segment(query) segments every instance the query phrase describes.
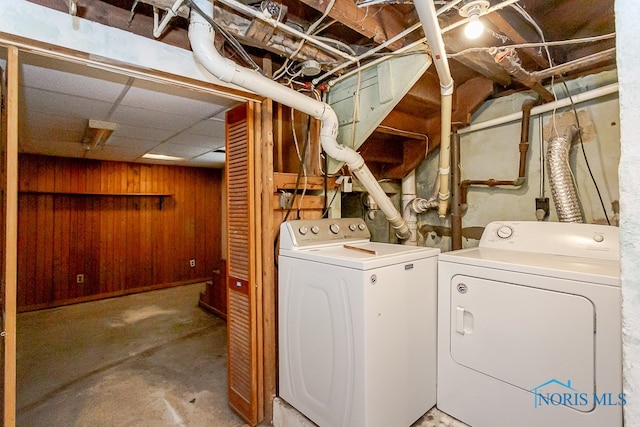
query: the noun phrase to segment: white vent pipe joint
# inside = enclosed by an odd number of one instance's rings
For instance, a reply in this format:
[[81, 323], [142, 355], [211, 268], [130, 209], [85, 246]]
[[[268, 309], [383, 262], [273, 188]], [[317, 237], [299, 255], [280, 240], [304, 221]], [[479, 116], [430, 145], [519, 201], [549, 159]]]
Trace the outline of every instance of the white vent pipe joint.
[[[214, 47], [214, 31], [210, 24], [193, 9], [190, 15], [189, 37], [194, 55], [208, 72], [225, 82], [234, 84], [302, 112], [322, 121], [320, 140], [323, 148], [328, 155], [337, 160], [345, 162], [354, 175], [379, 205], [380, 209], [395, 230], [397, 235], [401, 240], [411, 237], [408, 227], [400, 214], [368, 168], [359, 154], [351, 148], [338, 144], [336, 137], [338, 130], [338, 119], [332, 108], [327, 104], [309, 97], [263, 76], [257, 72], [240, 66], [220, 55]], [[213, 4], [206, 0], [194, 0], [200, 10], [209, 16], [213, 16]]]
[[415, 169], [407, 174], [402, 180], [402, 193], [401, 202], [403, 217], [411, 233], [411, 237], [403, 242], [406, 245], [410, 245], [417, 246], [417, 219], [416, 212], [412, 208], [412, 202], [416, 197], [416, 173]]
[[185, 0], [176, 0], [174, 4], [170, 8], [166, 10], [166, 13], [162, 21], [159, 25], [156, 25], [158, 20], [157, 11], [154, 7], [154, 25], [153, 36], [158, 39], [162, 34], [166, 28], [171, 19], [178, 15], [178, 10], [182, 5]]
[[449, 185], [450, 151], [450, 144], [452, 97], [454, 86], [454, 82], [451, 75], [443, 40], [433, 0], [414, 0], [414, 6], [422, 24], [425, 35], [431, 51], [433, 61], [440, 81], [441, 93], [441, 132], [440, 155], [440, 182], [438, 216], [442, 217], [446, 216], [450, 196]]

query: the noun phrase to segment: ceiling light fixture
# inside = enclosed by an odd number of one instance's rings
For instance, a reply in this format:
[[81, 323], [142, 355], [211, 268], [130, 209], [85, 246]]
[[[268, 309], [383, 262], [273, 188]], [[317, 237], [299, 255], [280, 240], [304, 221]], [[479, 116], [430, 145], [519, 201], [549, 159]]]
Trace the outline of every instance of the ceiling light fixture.
[[88, 124], [85, 130], [81, 141], [87, 150], [93, 149], [99, 145], [104, 145], [117, 128], [117, 123], [89, 119]]
[[142, 156], [142, 158], [149, 159], [159, 160], [176, 161], [180, 161], [185, 160], [185, 158], [166, 155], [160, 154], [155, 154], [147, 153]]
[[473, 0], [465, 4], [459, 9], [459, 13], [461, 16], [469, 18], [469, 22], [465, 27], [464, 32], [465, 36], [470, 39], [475, 39], [481, 36], [484, 30], [484, 24], [480, 21], [479, 17], [484, 14], [489, 7], [489, 2], [485, 0]]

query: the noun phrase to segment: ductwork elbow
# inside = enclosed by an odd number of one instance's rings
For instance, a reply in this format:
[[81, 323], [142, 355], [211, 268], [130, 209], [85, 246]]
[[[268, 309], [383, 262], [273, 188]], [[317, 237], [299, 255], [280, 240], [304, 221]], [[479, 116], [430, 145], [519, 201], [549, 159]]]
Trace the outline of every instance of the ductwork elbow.
[[[366, 165], [361, 155], [351, 148], [338, 144], [337, 139], [339, 121], [333, 109], [327, 104], [309, 97], [263, 76], [257, 72], [240, 66], [220, 55], [214, 47], [214, 31], [208, 21], [192, 8], [190, 16], [189, 37], [195, 57], [209, 73], [221, 80], [241, 87], [307, 114], [321, 121], [320, 142], [327, 155], [340, 161], [344, 161], [355, 176], [378, 204], [400, 239], [408, 239], [411, 235], [407, 224]], [[199, 10], [208, 16], [213, 16], [213, 4], [206, 0], [192, 0]]]

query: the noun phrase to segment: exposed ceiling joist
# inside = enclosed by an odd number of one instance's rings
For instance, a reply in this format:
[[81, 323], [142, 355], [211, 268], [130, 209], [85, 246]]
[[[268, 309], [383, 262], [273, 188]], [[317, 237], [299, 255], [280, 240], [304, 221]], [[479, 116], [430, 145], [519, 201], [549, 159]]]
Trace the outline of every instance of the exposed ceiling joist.
[[[513, 24], [504, 18], [502, 14], [505, 11], [498, 11], [486, 15], [486, 19], [492, 23], [498, 30], [508, 37], [515, 44], [527, 43], [528, 41], [537, 39], [539, 36], [533, 33], [533, 31], [523, 23]], [[540, 49], [534, 48], [521, 49], [521, 53], [529, 58], [542, 68], [546, 68], [550, 65], [547, 60], [542, 54]]]
[[[358, 8], [353, 0], [335, 0], [328, 16], [336, 20], [344, 25], [368, 38], [372, 39], [377, 43], [383, 43], [406, 29], [403, 14], [391, 7], [381, 6], [374, 6], [363, 8]], [[323, 13], [330, 2], [323, 0], [301, 0], [301, 2]], [[390, 50], [396, 50], [402, 47], [402, 41], [398, 41], [389, 45]]]

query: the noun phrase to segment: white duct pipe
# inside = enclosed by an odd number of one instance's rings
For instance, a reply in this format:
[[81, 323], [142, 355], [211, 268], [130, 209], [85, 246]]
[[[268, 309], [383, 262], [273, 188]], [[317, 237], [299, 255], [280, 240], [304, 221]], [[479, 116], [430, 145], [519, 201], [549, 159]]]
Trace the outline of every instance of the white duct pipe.
[[[338, 121], [336, 114], [328, 104], [316, 100], [271, 80], [252, 70], [242, 67], [220, 55], [214, 47], [214, 30], [204, 17], [192, 9], [190, 17], [189, 37], [194, 54], [198, 61], [213, 75], [225, 82], [231, 83], [266, 97], [316, 118], [322, 122], [320, 137], [321, 144], [327, 155], [339, 161], [344, 161], [352, 172], [378, 204], [400, 239], [406, 239], [411, 236], [407, 225], [398, 211], [383, 190], [364, 162], [362, 156], [349, 147], [343, 146], [337, 143]], [[206, 0], [193, 0], [197, 7], [209, 16], [213, 16], [213, 4]]]
[[[571, 105], [572, 100], [574, 104], [577, 104], [618, 92], [619, 86], [617, 82], [588, 91], [572, 95], [572, 97], [562, 98], [557, 101], [545, 104], [534, 107], [531, 111], [532, 116], [538, 115]], [[457, 131], [461, 135], [516, 121], [522, 121], [522, 110], [518, 112], [470, 125]]]
[[441, 91], [441, 131], [440, 154], [439, 170], [440, 184], [438, 213], [441, 218], [446, 215], [450, 194], [449, 187], [450, 159], [450, 143], [452, 99], [454, 84], [450, 71], [443, 40], [433, 0], [414, 0], [414, 6], [421, 22], [432, 54], [432, 58], [440, 81]]
[[155, 38], [159, 38], [164, 31], [170, 20], [178, 14], [178, 10], [181, 6], [184, 0], [176, 0], [174, 4], [170, 8], [166, 10], [165, 16], [158, 26], [156, 24], [158, 20], [157, 9], [154, 9], [154, 27], [153, 34]]
[[414, 169], [405, 176], [402, 180], [402, 193], [401, 202], [403, 217], [408, 226], [409, 230], [411, 234], [410, 238], [402, 242], [406, 245], [417, 246], [417, 217], [411, 206], [412, 201], [416, 198], [416, 173]]

